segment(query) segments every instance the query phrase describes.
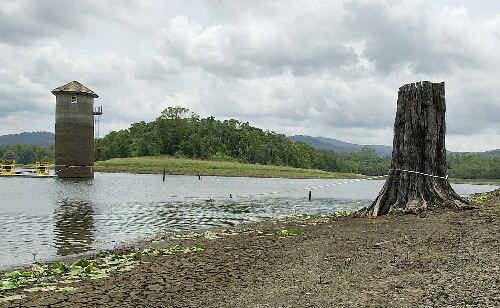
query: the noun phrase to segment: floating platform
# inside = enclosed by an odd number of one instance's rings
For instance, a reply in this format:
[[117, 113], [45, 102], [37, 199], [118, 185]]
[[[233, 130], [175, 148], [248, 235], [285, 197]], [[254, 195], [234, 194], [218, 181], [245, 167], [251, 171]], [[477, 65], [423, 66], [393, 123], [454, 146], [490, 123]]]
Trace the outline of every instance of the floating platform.
[[8, 175], [0, 174], [0, 177], [6, 178], [11, 177], [15, 177], [34, 178], [54, 178], [58, 176], [54, 175], [38, 175], [35, 173], [21, 173], [17, 174], [10, 174]]
[[17, 177], [40, 178], [53, 178], [57, 175], [51, 175], [49, 170], [50, 162], [46, 161], [37, 161], [35, 165], [35, 169], [21, 169], [18, 171], [16, 171], [16, 164], [15, 160], [0, 160], [0, 177]]

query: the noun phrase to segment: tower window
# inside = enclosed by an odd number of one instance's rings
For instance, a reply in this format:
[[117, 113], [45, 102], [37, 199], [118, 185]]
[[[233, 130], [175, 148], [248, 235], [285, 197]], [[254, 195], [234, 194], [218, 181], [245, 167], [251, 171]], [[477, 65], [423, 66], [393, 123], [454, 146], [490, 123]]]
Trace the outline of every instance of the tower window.
[[77, 103], [78, 102], [77, 97], [78, 96], [71, 96], [71, 103]]

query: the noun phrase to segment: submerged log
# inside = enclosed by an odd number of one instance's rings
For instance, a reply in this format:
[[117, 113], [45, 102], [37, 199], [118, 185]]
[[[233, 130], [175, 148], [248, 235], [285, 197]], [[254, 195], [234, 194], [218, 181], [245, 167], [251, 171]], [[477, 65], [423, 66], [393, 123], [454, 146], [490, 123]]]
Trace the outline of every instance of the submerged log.
[[472, 207], [451, 188], [447, 176], [445, 140], [445, 83], [433, 83], [425, 81], [403, 85], [399, 90], [394, 130], [393, 148], [391, 166], [388, 177], [381, 191], [373, 203], [368, 207], [360, 211], [361, 215], [375, 216], [387, 214], [391, 212], [400, 212], [419, 213], [431, 207], [469, 208]]

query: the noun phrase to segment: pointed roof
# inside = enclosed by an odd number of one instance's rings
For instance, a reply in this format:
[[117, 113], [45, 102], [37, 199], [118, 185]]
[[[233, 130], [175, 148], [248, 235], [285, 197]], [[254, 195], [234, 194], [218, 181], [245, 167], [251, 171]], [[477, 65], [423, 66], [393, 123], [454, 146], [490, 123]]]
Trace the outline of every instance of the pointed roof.
[[62, 86], [58, 87], [51, 91], [51, 93], [55, 95], [58, 93], [67, 93], [82, 94], [91, 96], [98, 99], [98, 95], [88, 88], [79, 82], [77, 81], [72, 81]]

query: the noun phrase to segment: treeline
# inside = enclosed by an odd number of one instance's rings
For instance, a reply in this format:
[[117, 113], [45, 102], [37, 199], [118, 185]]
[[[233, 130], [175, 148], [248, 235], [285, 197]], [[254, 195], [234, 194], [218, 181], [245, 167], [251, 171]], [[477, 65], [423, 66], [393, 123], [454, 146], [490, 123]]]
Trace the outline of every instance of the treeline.
[[[202, 118], [183, 107], [169, 107], [162, 112], [160, 116], [151, 122], [140, 122], [132, 124], [128, 129], [111, 132], [103, 138], [97, 141], [97, 147], [101, 149], [101, 159], [121, 157], [168, 155], [202, 159], [223, 160], [231, 160], [250, 163], [281, 165], [303, 168], [311, 168], [329, 171], [350, 172], [368, 175], [385, 175], [390, 167], [390, 158], [384, 158], [377, 155], [372, 149], [364, 148], [358, 152], [342, 154], [329, 151], [320, 151], [307, 144], [300, 142], [294, 142], [284, 135], [254, 127], [247, 122], [243, 122], [233, 119], [221, 121], [212, 117]], [[484, 157], [478, 154], [450, 154], [448, 158], [449, 172], [450, 177], [465, 178], [500, 178], [500, 164], [499, 157]]]
[[482, 179], [500, 179], [500, 156], [493, 156], [468, 153], [449, 153], [447, 156], [448, 172], [450, 177], [457, 178]]
[[101, 149], [103, 158], [157, 155], [161, 154], [201, 159], [232, 160], [254, 163], [280, 165], [285, 165], [303, 168], [317, 168], [321, 162], [321, 154], [310, 146], [303, 143], [295, 143], [291, 141], [284, 135], [260, 129], [234, 119], [220, 121], [212, 117], [203, 118], [193, 113], [189, 115], [189, 110], [181, 107], [169, 107], [154, 121], [148, 123], [140, 122], [132, 124], [129, 129], [111, 132], [97, 142], [97, 146]]
[[189, 114], [189, 110], [181, 107], [168, 107], [155, 121], [134, 123], [127, 129], [111, 132], [97, 142], [97, 146], [101, 151], [101, 159], [108, 159], [118, 157], [123, 157], [165, 155], [180, 156], [199, 159], [230, 160], [250, 163], [280, 165], [290, 166], [300, 168], [311, 168], [331, 171], [350, 172], [368, 174], [384, 174], [388, 167], [388, 161], [377, 156], [371, 149], [364, 149], [359, 152], [351, 154], [340, 154], [324, 151], [319, 151], [307, 144], [300, 142], [294, 142], [284, 135], [254, 127], [247, 122], [243, 122], [233, 119], [221, 121], [212, 117], [202, 118], [198, 115], [193, 113]]
[[[319, 169], [329, 171], [358, 173], [368, 175], [385, 175], [390, 167], [390, 158], [378, 156], [371, 148], [365, 148], [355, 153], [337, 153], [329, 151], [320, 151], [305, 143], [292, 141], [284, 135], [254, 127], [245, 122], [232, 119], [221, 121], [212, 117], [202, 118], [183, 107], [169, 107], [162, 112], [160, 116], [151, 122], [135, 122], [127, 129], [111, 132], [103, 138], [96, 141], [96, 147], [99, 151], [101, 160], [120, 157], [167, 155], [201, 159], [237, 161], [258, 164], [267, 164]], [[500, 178], [500, 157], [492, 155], [448, 153], [449, 176], [457, 178], [472, 178], [495, 179]], [[48, 147], [24, 145], [0, 146], [0, 159], [14, 159], [19, 163], [31, 163], [37, 160], [47, 159], [53, 162], [54, 154], [53, 145]]]
[[54, 159], [54, 145], [48, 146], [28, 145], [22, 144], [18, 144], [16, 145], [4, 146], [0, 146], [0, 159], [15, 160], [17, 164], [28, 164], [33, 163], [37, 161], [47, 160], [53, 163]]

